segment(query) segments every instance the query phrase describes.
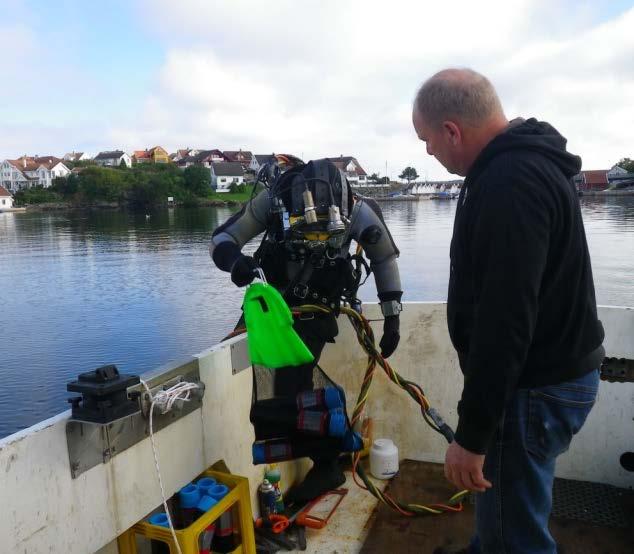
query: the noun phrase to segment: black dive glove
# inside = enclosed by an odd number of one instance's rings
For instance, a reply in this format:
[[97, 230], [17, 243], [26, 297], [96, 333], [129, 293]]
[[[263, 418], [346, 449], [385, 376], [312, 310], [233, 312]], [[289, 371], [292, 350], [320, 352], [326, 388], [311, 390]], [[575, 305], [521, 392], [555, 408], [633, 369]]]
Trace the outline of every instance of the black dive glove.
[[231, 280], [239, 287], [245, 286], [251, 283], [257, 274], [255, 270], [258, 267], [253, 257], [246, 255], [240, 255], [233, 264], [231, 270]]
[[383, 335], [379, 344], [383, 358], [388, 358], [396, 349], [400, 339], [399, 326], [400, 320], [399, 315], [393, 315], [384, 317]]

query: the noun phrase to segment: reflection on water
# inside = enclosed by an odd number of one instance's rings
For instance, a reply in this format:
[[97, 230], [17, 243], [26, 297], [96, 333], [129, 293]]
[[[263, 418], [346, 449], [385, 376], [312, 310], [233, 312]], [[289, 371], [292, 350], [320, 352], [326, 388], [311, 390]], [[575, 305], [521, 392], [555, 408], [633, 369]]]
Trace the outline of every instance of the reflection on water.
[[[239, 313], [242, 294], [209, 260], [207, 248], [210, 232], [232, 213], [229, 209], [202, 208], [165, 210], [147, 215], [121, 212], [0, 214], [0, 375], [4, 384], [0, 390], [0, 437], [62, 411], [65, 407], [65, 384], [79, 373], [107, 363], [115, 363], [122, 372], [143, 372], [172, 360], [180, 360], [215, 343], [231, 329]], [[422, 201], [383, 204], [385, 218], [401, 251], [400, 265], [405, 300], [445, 300], [448, 274], [448, 251], [456, 201]], [[634, 271], [634, 198], [582, 199], [599, 303], [634, 306], [634, 288], [630, 285]], [[360, 293], [366, 302], [377, 301], [371, 278]], [[251, 253], [256, 247], [255, 241], [246, 247]]]

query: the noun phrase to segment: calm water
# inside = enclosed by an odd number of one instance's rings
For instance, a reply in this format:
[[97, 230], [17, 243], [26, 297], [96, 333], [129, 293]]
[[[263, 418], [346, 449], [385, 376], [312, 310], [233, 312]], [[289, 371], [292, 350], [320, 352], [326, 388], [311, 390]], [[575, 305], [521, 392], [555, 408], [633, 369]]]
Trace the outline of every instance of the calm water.
[[[242, 292], [233, 286], [227, 274], [218, 271], [210, 262], [207, 246], [211, 231], [231, 214], [230, 209], [167, 209], [147, 216], [122, 212], [75, 213], [0, 213], [0, 438], [66, 409], [66, 383], [80, 373], [108, 363], [115, 363], [121, 372], [141, 373], [165, 363], [192, 355], [215, 343], [231, 329], [239, 314]], [[401, 251], [400, 266], [406, 300], [445, 300], [448, 274], [448, 249], [456, 203], [442, 200], [383, 204], [384, 214]], [[634, 198], [582, 199], [599, 303], [634, 306]], [[371, 278], [360, 293], [367, 302], [376, 301]], [[256, 243], [247, 246], [247, 251], [254, 251]]]

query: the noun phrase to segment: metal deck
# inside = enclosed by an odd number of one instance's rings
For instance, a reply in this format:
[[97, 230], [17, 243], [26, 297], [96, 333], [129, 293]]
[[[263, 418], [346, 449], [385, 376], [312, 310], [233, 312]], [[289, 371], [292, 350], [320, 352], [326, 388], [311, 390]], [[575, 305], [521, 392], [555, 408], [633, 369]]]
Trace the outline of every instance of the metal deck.
[[[554, 511], [550, 525], [552, 534], [561, 546], [564, 554], [629, 554], [634, 551], [634, 491], [579, 481], [558, 480], [554, 492]], [[469, 542], [474, 522], [474, 503], [467, 502], [462, 513], [406, 519], [396, 514], [383, 505], [378, 507], [360, 552], [366, 554], [382, 552], [428, 554], [441, 545], [465, 546]], [[399, 474], [389, 485], [388, 490], [398, 498], [413, 501], [417, 499], [428, 502], [444, 500], [452, 494], [452, 489], [444, 478], [442, 465], [415, 461], [407, 460], [402, 462]]]

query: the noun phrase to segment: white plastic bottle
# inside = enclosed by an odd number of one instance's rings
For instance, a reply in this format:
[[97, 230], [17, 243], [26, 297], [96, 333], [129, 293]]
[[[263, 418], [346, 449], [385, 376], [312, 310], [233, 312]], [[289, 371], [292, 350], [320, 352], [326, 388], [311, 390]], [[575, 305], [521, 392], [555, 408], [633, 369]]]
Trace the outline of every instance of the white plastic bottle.
[[399, 469], [399, 463], [398, 450], [392, 440], [382, 438], [375, 440], [370, 450], [370, 470], [373, 476], [379, 479], [389, 479], [395, 475]]

